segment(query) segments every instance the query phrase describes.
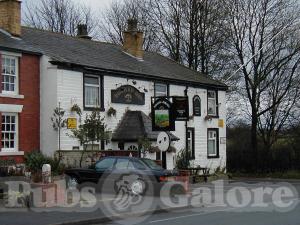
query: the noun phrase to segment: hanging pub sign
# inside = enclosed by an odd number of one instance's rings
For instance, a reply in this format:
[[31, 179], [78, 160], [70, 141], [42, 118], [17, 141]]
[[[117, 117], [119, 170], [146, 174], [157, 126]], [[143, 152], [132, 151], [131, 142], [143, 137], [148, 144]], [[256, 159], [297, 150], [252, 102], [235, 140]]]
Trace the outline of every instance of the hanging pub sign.
[[189, 104], [188, 97], [186, 96], [174, 96], [173, 99], [172, 109], [172, 113], [174, 116], [176, 121], [188, 121], [189, 119]]
[[152, 130], [155, 131], [175, 131], [175, 123], [174, 116], [172, 113], [172, 104], [168, 97], [157, 97], [151, 99], [152, 115]]
[[134, 87], [130, 85], [125, 85], [121, 86], [115, 90], [111, 90], [111, 102], [114, 103], [128, 104], [141, 105], [145, 105], [145, 94], [141, 92], [137, 89]]

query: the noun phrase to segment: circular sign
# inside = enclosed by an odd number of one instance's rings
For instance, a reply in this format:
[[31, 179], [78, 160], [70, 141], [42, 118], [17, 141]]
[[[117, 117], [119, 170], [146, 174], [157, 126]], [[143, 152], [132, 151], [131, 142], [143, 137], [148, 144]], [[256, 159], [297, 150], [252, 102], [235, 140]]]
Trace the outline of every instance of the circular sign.
[[164, 152], [168, 150], [170, 146], [170, 135], [169, 137], [168, 133], [164, 132], [160, 132], [157, 138], [157, 146], [160, 150]]

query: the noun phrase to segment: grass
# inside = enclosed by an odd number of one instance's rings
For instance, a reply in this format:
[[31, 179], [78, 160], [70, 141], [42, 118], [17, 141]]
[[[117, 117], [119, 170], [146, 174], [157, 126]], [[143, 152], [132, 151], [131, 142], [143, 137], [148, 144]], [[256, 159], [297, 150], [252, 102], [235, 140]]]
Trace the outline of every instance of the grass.
[[229, 174], [233, 177], [232, 178], [244, 177], [255, 178], [270, 178], [287, 179], [300, 179], [300, 171], [295, 170], [292, 170], [284, 172], [264, 173], [243, 173], [239, 172], [231, 173]]

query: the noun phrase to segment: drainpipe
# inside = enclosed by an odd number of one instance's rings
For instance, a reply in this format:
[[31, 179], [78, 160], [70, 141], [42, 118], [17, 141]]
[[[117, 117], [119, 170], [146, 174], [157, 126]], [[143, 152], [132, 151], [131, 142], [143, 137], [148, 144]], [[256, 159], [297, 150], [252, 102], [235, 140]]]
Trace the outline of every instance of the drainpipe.
[[[186, 157], [186, 167], [187, 167], [189, 160], [188, 144], [187, 134], [188, 128], [188, 121], [185, 121], [185, 132], [186, 130], [185, 137], [185, 141]], [[186, 86], [186, 89], [184, 91], [184, 95], [187, 96], [188, 96], [188, 86]]]

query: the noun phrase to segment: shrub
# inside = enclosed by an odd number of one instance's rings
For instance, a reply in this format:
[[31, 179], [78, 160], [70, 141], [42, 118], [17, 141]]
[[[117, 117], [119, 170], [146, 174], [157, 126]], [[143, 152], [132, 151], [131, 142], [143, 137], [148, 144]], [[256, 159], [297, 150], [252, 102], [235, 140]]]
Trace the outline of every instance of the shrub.
[[179, 151], [176, 157], [176, 169], [185, 169], [189, 167], [190, 167], [190, 160], [186, 160], [186, 151], [187, 150], [183, 149]]
[[42, 169], [43, 164], [50, 164], [51, 166], [52, 174], [55, 175], [59, 175], [63, 173], [65, 168], [64, 164], [60, 163], [60, 160], [56, 158], [53, 158], [45, 156], [42, 153], [38, 152], [30, 152], [32, 153], [27, 153], [25, 156], [25, 165], [27, 169], [34, 173], [40, 173]]

